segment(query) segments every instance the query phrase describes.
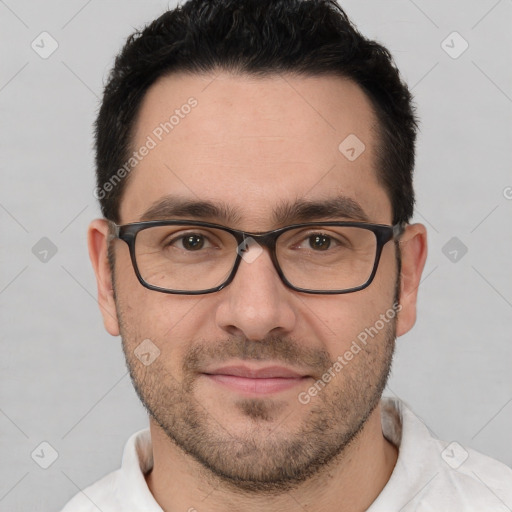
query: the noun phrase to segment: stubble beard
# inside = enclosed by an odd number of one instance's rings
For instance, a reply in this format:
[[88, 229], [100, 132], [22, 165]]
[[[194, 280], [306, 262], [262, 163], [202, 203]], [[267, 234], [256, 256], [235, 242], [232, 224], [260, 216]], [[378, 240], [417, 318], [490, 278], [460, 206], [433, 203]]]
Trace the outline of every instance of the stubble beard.
[[208, 406], [196, 392], [197, 376], [195, 369], [212, 360], [226, 360], [231, 357], [248, 360], [272, 360], [308, 367], [323, 368], [320, 375], [332, 365], [326, 352], [301, 348], [286, 339], [277, 337], [262, 341], [231, 339], [214, 346], [206, 342], [190, 349], [183, 361], [181, 382], [168, 371], [160, 357], [149, 366], [143, 366], [133, 353], [138, 337], [131, 334], [118, 307], [123, 348], [133, 384], [139, 398], [153, 420], [175, 445], [202, 465], [204, 477], [220, 482], [234, 491], [274, 495], [293, 489], [342, 458], [348, 447], [356, 439], [379, 402], [390, 373], [396, 337], [396, 318], [392, 319], [379, 334], [374, 338], [306, 405], [293, 403], [295, 414], [301, 414], [300, 426], [286, 431], [287, 414], [282, 413], [285, 403], [276, 398], [240, 398], [234, 403], [245, 424], [250, 423], [250, 429], [241, 434], [233, 431], [232, 425], [222, 424], [222, 411], [216, 416], [208, 412]]

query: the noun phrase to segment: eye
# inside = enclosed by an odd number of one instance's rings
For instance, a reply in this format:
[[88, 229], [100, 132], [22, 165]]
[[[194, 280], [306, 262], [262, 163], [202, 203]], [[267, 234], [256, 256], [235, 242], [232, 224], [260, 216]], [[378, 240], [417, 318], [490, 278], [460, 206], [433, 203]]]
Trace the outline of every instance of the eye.
[[198, 233], [186, 233], [186, 234], [175, 237], [171, 240], [165, 244], [166, 247], [175, 246], [180, 249], [183, 249], [190, 252], [202, 250], [204, 247], [205, 249], [205, 244], [209, 244], [206, 248], [212, 247], [208, 239], [205, 235]]
[[313, 234], [308, 237], [308, 241], [311, 248], [318, 249], [322, 251], [329, 249], [331, 242], [332, 238], [326, 235], [322, 234]]
[[204, 236], [195, 234], [191, 234], [181, 237], [183, 247], [188, 250], [192, 250], [194, 251], [203, 248], [205, 241]]
[[344, 240], [342, 236], [338, 235], [335, 237], [326, 233], [320, 232], [313, 232], [304, 236], [304, 234], [300, 235], [300, 241], [293, 247], [299, 249], [309, 249], [315, 252], [325, 252], [331, 249], [348, 247], [348, 242]]

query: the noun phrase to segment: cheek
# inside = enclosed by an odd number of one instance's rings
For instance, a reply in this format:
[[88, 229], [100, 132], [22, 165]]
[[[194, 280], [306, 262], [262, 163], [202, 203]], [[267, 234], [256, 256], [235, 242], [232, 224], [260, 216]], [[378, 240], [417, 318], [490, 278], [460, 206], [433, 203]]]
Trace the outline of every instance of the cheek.
[[116, 300], [123, 342], [126, 351], [136, 355], [140, 353], [144, 354], [148, 352], [157, 354], [159, 363], [177, 377], [181, 374], [181, 364], [190, 344], [190, 340], [197, 338], [197, 333], [200, 323], [196, 314], [195, 306], [201, 299], [196, 297], [176, 296], [146, 289], [135, 279], [119, 280], [119, 286], [116, 286]]
[[378, 322], [377, 327], [381, 327], [381, 315], [384, 315], [389, 322], [396, 314], [393, 308], [396, 272], [382, 272], [381, 277], [377, 276], [368, 288], [357, 292], [337, 296], [323, 297], [309, 303], [305, 309], [303, 318], [305, 323], [313, 332], [314, 339], [320, 340], [323, 346], [331, 355], [334, 359], [346, 350], [360, 335], [364, 338], [366, 332]]
[[[145, 288], [138, 280], [128, 254], [123, 254], [116, 261], [115, 275], [116, 303], [124, 349], [135, 365], [140, 364], [133, 358], [138, 354], [144, 354], [148, 351], [158, 355], [159, 367], [165, 368], [178, 378], [182, 373], [181, 364], [193, 340], [198, 338], [200, 327], [204, 326], [203, 313], [197, 305], [207, 296], [191, 296], [167, 294]], [[154, 371], [158, 368], [155, 364]]]
[[367, 300], [363, 300], [360, 296], [356, 301], [355, 293], [351, 302], [347, 299], [340, 303], [333, 304], [329, 307], [330, 311], [326, 309], [324, 324], [325, 326], [323, 330], [325, 337], [329, 344], [327, 348], [329, 352], [336, 357], [342, 351], [348, 346], [367, 325], [375, 315], [375, 306]]
[[116, 300], [118, 308], [121, 312], [123, 325], [132, 333], [136, 332], [140, 335], [148, 337], [150, 333], [155, 334], [160, 331], [172, 327], [164, 322], [172, 322], [166, 311], [165, 304], [169, 297], [160, 292], [149, 290], [140, 283], [136, 275], [129, 256], [126, 250], [126, 254], [116, 260], [115, 277], [115, 282]]

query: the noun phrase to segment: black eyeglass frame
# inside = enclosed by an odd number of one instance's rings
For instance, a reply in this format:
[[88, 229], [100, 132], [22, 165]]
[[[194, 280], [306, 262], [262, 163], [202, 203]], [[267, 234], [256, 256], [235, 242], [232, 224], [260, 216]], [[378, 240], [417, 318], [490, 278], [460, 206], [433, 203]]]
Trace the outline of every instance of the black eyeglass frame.
[[[169, 294], [192, 295], [200, 295], [220, 291], [232, 282], [242, 259], [241, 251], [238, 251], [233, 267], [227, 279], [217, 287], [204, 290], [193, 291], [171, 290], [149, 284], [142, 277], [138, 268], [135, 252], [135, 244], [137, 235], [140, 231], [153, 227], [172, 225], [194, 226], [219, 229], [227, 232], [234, 236], [237, 241], [237, 248], [249, 237], [254, 239], [263, 247], [269, 249], [271, 260], [282, 282], [289, 288], [295, 291], [313, 294], [342, 294], [356, 292], [369, 286], [375, 277], [384, 245], [392, 240], [396, 240], [404, 231], [405, 224], [399, 223], [392, 226], [388, 225], [346, 221], [327, 221], [300, 223], [287, 226], [270, 231], [253, 233], [234, 229], [213, 223], [187, 220], [158, 220], [156, 221], [144, 221], [121, 225], [108, 221], [113, 231], [112, 238], [122, 240], [128, 245], [132, 264], [136, 275], [141, 285], [151, 290]], [[298, 228], [316, 226], [359, 227], [373, 232], [377, 242], [375, 258], [372, 271], [367, 281], [362, 285], [344, 290], [314, 290], [295, 287], [288, 281], [280, 267], [276, 254], [276, 243], [279, 236], [287, 231]]]

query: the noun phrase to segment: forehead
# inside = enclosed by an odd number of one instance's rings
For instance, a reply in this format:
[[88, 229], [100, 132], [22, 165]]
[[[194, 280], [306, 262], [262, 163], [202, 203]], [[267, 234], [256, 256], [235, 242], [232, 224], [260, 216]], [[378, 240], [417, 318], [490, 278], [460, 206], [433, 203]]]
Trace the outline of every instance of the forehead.
[[335, 76], [305, 77], [286, 75], [273, 75], [265, 78], [221, 72], [215, 75], [173, 74], [160, 79], [150, 88], [143, 99], [135, 126], [132, 148], [137, 153], [137, 163], [129, 175], [120, 210], [121, 222], [133, 222], [141, 219], [148, 210], [158, 210], [158, 203], [168, 195], [184, 201], [203, 201], [229, 207], [232, 219], [245, 229], [272, 229], [278, 220], [276, 212], [288, 211], [293, 203], [320, 202], [342, 197], [359, 207], [370, 221], [385, 223], [391, 222], [391, 208], [386, 192], [378, 182], [375, 163], [376, 119], [369, 99], [355, 83]]

